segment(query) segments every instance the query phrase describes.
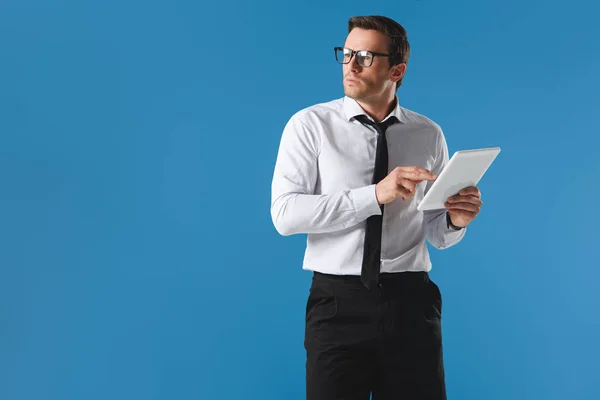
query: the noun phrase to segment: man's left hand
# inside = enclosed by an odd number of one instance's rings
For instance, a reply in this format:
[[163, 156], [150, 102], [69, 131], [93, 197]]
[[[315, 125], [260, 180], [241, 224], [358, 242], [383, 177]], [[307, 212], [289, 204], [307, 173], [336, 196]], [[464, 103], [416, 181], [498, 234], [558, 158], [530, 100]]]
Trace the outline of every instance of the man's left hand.
[[477, 187], [473, 186], [463, 189], [457, 194], [448, 198], [444, 206], [448, 210], [452, 224], [458, 227], [466, 227], [469, 223], [473, 221], [480, 211], [480, 208], [482, 204], [480, 192]]

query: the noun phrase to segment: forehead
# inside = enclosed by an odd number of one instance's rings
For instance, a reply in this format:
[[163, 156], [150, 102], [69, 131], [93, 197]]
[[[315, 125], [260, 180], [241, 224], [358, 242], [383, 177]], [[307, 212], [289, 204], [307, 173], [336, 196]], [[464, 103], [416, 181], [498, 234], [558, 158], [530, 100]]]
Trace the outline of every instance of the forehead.
[[357, 50], [369, 50], [375, 52], [387, 53], [389, 41], [389, 38], [384, 34], [374, 30], [367, 30], [359, 28], [354, 28], [348, 35], [345, 42], [345, 46]]

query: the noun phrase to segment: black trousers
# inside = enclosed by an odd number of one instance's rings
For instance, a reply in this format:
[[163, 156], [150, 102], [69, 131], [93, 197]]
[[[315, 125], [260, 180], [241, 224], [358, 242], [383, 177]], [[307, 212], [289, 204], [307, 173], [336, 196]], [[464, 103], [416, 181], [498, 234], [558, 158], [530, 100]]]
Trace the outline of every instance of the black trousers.
[[306, 308], [305, 343], [306, 355], [306, 384], [307, 400], [367, 400], [371, 398], [377, 400], [446, 400], [446, 394], [442, 350], [441, 317], [442, 303], [439, 289], [426, 272], [404, 272], [382, 275], [380, 287], [370, 290], [363, 286], [358, 276], [337, 276], [314, 273]]

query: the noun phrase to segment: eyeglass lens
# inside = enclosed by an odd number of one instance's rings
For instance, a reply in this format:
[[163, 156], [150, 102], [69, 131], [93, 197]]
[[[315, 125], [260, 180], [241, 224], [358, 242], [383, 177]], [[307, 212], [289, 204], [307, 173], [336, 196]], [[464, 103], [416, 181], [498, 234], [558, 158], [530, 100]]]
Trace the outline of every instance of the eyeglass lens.
[[[361, 50], [355, 53], [356, 61], [359, 65], [367, 67], [371, 65], [373, 60], [373, 57], [369, 51]], [[352, 55], [352, 50], [343, 48], [344, 49], [336, 49], [336, 59], [341, 63], [345, 64], [350, 62]]]

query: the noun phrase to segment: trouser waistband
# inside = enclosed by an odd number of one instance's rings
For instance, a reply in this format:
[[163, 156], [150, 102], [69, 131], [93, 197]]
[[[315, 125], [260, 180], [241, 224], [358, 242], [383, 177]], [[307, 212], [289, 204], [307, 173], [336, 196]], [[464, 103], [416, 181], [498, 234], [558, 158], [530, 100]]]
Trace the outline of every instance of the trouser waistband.
[[[430, 280], [428, 271], [407, 271], [406, 272], [386, 273], [381, 273], [379, 280], [382, 285], [390, 284], [394, 285], [395, 284], [426, 283]], [[317, 281], [351, 285], [363, 285], [360, 275], [343, 275], [327, 274], [315, 271], [313, 274], [313, 280]]]

